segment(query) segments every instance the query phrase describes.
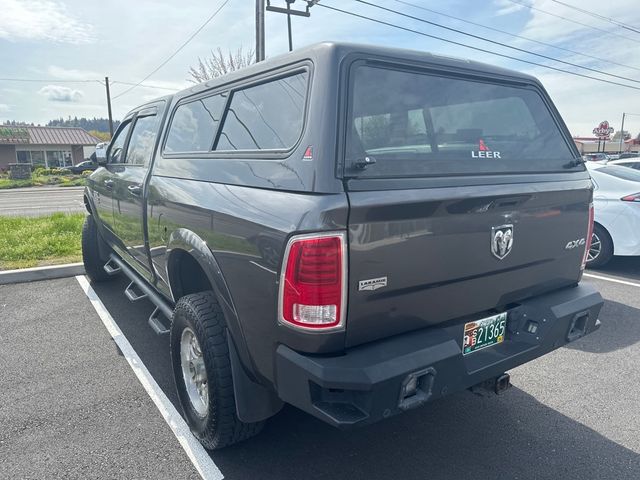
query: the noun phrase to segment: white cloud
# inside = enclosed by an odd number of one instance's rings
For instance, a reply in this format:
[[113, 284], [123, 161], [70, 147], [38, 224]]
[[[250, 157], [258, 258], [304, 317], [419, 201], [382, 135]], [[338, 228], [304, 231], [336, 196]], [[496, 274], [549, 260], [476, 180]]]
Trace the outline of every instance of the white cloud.
[[84, 94], [82, 91], [58, 85], [48, 85], [42, 88], [37, 92], [41, 95], [45, 97], [50, 101], [65, 102], [78, 102], [83, 98]]
[[54, 65], [48, 66], [47, 72], [49, 75], [58, 79], [67, 80], [73, 80], [100, 79], [104, 76], [102, 74], [97, 72], [88, 70], [70, 69]]
[[6, 104], [0, 103], [0, 113], [6, 113], [10, 111], [11, 110], [10, 106]]
[[2, 0], [0, 19], [0, 39], [5, 39], [13, 41], [20, 40], [40, 40], [74, 44], [80, 44], [91, 43], [94, 39], [92, 25], [86, 24], [75, 18], [69, 13], [65, 4], [56, 0]]

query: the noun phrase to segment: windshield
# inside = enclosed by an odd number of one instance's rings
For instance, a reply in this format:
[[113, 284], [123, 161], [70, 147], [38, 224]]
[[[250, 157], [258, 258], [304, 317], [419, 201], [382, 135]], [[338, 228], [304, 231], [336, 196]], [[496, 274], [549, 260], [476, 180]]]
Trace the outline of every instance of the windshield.
[[583, 168], [574, 159], [573, 151], [569, 147], [540, 94], [532, 88], [520, 88], [499, 84], [385, 68], [360, 65], [355, 67], [352, 74], [347, 139], [346, 166], [348, 175], [362, 177], [382, 177], [565, 171], [569, 168]]

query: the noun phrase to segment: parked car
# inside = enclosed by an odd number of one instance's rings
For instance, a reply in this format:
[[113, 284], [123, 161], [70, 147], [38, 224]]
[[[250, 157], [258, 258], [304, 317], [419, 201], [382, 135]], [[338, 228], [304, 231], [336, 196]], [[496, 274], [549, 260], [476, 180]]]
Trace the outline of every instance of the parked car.
[[367, 425], [474, 386], [500, 393], [510, 385], [507, 371], [597, 330], [603, 299], [591, 285], [581, 284], [593, 219], [591, 180], [567, 129], [541, 84], [531, 76], [474, 62], [410, 51], [327, 42], [274, 58], [135, 108], [125, 117], [108, 148], [103, 166], [90, 175], [84, 199], [89, 212], [83, 231], [83, 259], [87, 275], [96, 283], [124, 273], [131, 281], [124, 293], [132, 302], [147, 297], [156, 307], [148, 322], [158, 334], [170, 333], [169, 347], [178, 396], [187, 422], [206, 449], [221, 448], [254, 435], [286, 402], [340, 429]]
[[640, 255], [640, 172], [620, 165], [609, 165], [587, 164], [595, 190], [594, 195], [595, 221], [592, 240], [587, 259], [587, 266], [594, 268], [600, 267], [609, 262], [614, 255], [627, 256], [635, 256]]
[[95, 171], [99, 166], [97, 162], [92, 162], [90, 159], [85, 161], [81, 162], [74, 166], [66, 167], [64, 168], [74, 174], [79, 174], [85, 171]]
[[612, 161], [607, 163], [609, 165], [617, 165], [632, 168], [636, 170], [640, 170], [640, 157], [628, 157], [624, 159]]
[[602, 162], [606, 163], [609, 159], [607, 155], [604, 153], [589, 153], [583, 155], [583, 159], [586, 161], [591, 162]]
[[618, 158], [619, 160], [632, 158], [636, 158], [640, 157], [640, 153], [638, 152], [626, 152], [621, 154], [620, 154]]

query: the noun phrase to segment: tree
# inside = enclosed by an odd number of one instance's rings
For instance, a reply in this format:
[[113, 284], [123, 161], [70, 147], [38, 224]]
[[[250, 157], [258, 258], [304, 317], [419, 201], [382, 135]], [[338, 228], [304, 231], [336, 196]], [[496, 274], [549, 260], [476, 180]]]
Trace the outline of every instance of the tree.
[[[618, 141], [620, 140], [621, 132], [622, 131], [617, 131], [612, 138], [611, 141]], [[631, 134], [627, 131], [623, 131], [624, 133], [623, 140], [628, 140], [631, 138]]]
[[95, 130], [89, 130], [88, 133], [104, 142], [106, 142], [110, 141], [111, 137], [109, 133], [110, 132], [106, 132]]
[[210, 57], [202, 58], [198, 57], [198, 65], [190, 67], [188, 74], [192, 77], [188, 80], [194, 83], [201, 83], [240, 69], [255, 63], [255, 51], [251, 49], [245, 52], [242, 46], [234, 52], [230, 51], [225, 55], [219, 46], [214, 52], [212, 49]]

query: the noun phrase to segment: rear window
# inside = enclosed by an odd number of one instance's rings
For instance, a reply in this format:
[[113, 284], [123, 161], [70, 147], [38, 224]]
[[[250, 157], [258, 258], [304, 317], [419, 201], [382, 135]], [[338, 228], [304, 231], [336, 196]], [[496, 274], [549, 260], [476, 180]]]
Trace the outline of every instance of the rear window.
[[629, 168], [628, 167], [611, 165], [612, 166], [608, 166], [600, 168], [597, 171], [620, 179], [630, 181], [640, 182], [640, 171]]
[[532, 89], [386, 68], [357, 65], [352, 72], [349, 102], [349, 119], [347, 136], [346, 167], [349, 176], [368, 177], [384, 177], [565, 171], [570, 168], [579, 168], [573, 154], [539, 93]]

